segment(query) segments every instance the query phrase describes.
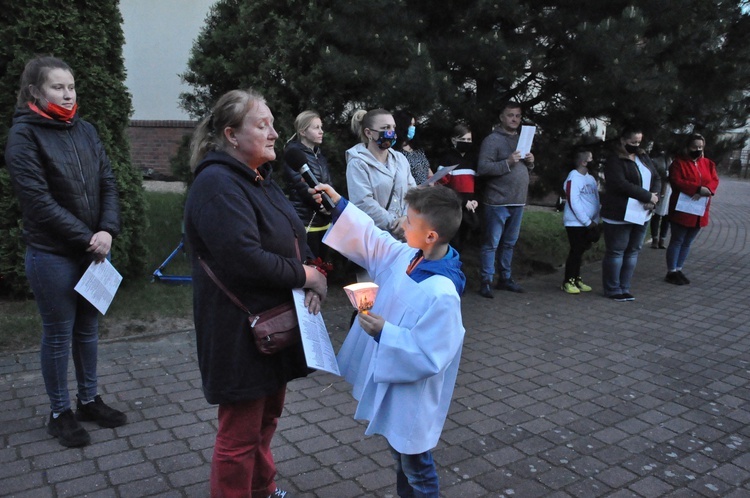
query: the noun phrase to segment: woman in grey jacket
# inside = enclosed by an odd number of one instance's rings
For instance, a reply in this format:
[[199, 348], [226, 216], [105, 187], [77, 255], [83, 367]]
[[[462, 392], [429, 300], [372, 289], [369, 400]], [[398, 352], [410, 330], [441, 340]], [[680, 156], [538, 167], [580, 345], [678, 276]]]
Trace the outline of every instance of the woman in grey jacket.
[[354, 115], [351, 124], [352, 131], [362, 139], [360, 143], [346, 151], [347, 167], [346, 174], [349, 200], [373, 219], [377, 227], [398, 235], [400, 220], [406, 211], [406, 204], [403, 199], [409, 188], [416, 186], [409, 164], [404, 155], [392, 149], [397, 137], [394, 118], [390, 112], [383, 109], [376, 109], [368, 112], [359, 109]]

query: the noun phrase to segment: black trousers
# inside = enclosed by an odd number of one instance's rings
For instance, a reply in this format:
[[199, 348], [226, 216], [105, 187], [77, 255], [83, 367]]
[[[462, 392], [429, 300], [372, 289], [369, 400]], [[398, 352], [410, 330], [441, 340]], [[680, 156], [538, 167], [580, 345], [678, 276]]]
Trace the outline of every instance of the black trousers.
[[565, 270], [565, 281], [580, 277], [580, 270], [583, 253], [590, 248], [592, 244], [589, 239], [588, 234], [588, 228], [573, 226], [569, 227], [565, 226], [570, 246], [570, 250], [566, 261]]

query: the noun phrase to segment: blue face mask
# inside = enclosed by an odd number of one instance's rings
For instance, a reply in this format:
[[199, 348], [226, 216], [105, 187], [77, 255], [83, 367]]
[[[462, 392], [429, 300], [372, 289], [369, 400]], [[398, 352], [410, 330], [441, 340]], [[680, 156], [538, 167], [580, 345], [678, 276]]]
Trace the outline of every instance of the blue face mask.
[[395, 130], [386, 130], [380, 131], [376, 143], [380, 149], [385, 150], [390, 148], [394, 146], [396, 142], [397, 136]]
[[416, 130], [416, 127], [414, 126], [409, 126], [407, 130], [407, 138], [408, 140], [412, 140], [414, 138]]

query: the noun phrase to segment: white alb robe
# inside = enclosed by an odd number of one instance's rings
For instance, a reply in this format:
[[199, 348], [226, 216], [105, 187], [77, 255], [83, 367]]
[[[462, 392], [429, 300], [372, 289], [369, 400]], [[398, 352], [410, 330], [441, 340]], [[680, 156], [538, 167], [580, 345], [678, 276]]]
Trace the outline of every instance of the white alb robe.
[[460, 298], [452, 281], [445, 276], [434, 275], [418, 284], [405, 271], [417, 251], [374, 226], [372, 220], [350, 202], [338, 220], [328, 231], [324, 239], [325, 243], [368, 271], [380, 287], [372, 312], [384, 317], [386, 322], [378, 342], [364, 332], [356, 319], [337, 357], [341, 373], [353, 386], [353, 395], [359, 402], [354, 418], [370, 421], [365, 434], [383, 434], [394, 449], [405, 454], [418, 454], [434, 448], [438, 442], [448, 411], [457, 375], [465, 330], [461, 318]]

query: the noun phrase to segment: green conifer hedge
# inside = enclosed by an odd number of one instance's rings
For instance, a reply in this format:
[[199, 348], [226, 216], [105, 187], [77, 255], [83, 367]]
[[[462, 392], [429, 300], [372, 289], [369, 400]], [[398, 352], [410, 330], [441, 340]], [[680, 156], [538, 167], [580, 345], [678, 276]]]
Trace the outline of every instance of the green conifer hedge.
[[[122, 214], [122, 232], [113, 242], [113, 264], [125, 277], [143, 275], [146, 251], [139, 237], [146, 227], [145, 203], [140, 172], [132, 168], [126, 131], [131, 111], [131, 99], [124, 84], [125, 72], [122, 50], [124, 39], [121, 14], [116, 0], [81, 0], [51, 3], [43, 0], [28, 0], [24, 2], [8, 2], [3, 8], [3, 16], [0, 20], [0, 145], [4, 151], [14, 111], [20, 76], [27, 61], [36, 55], [50, 54], [65, 60], [74, 70], [80, 116], [95, 125], [105, 146], [117, 178]], [[3, 155], [0, 159], [0, 295], [25, 295], [30, 292], [24, 274], [24, 245], [21, 239], [21, 215], [9, 178]]]

